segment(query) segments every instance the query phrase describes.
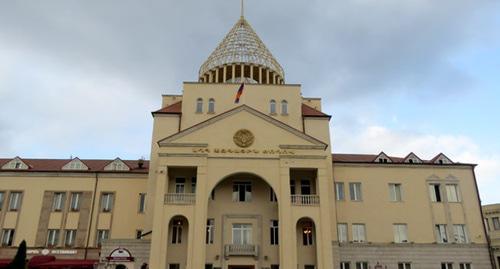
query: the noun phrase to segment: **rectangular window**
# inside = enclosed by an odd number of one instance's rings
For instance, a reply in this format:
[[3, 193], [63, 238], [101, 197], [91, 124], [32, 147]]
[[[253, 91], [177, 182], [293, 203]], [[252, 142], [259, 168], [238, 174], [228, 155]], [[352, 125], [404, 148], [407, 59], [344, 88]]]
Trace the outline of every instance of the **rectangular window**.
[[142, 235], [143, 231], [141, 230], [136, 230], [136, 239], [141, 239], [142, 237]]
[[22, 193], [20, 192], [12, 192], [10, 193], [9, 206], [9, 211], [18, 211], [20, 208], [22, 196]]
[[429, 190], [432, 203], [433, 202], [440, 202], [442, 201], [441, 196], [440, 188], [440, 184], [436, 184], [432, 183], [434, 184], [429, 184]]
[[101, 196], [101, 212], [111, 212], [113, 207], [113, 193], [102, 193]]
[[361, 187], [361, 183], [349, 183], [350, 195], [351, 202], [352, 201], [361, 201], [362, 199]]
[[460, 243], [468, 243], [469, 241], [467, 234], [465, 225], [463, 224], [457, 224], [452, 226], [454, 226], [454, 236], [455, 242]]
[[72, 194], [71, 192], [70, 209], [72, 211], [79, 211], [80, 209], [80, 200], [82, 193], [77, 192], [73, 192]]
[[441, 263], [441, 269], [453, 269], [453, 264], [451, 263]]
[[352, 224], [352, 230], [353, 242], [357, 243], [366, 241], [366, 237], [365, 226], [364, 224]]
[[389, 184], [390, 201], [394, 202], [398, 202], [402, 201], [401, 188], [401, 184], [393, 183]]
[[75, 240], [76, 236], [76, 230], [66, 230], [65, 232], [65, 236], [64, 243], [65, 247], [74, 247]]
[[493, 229], [496, 230], [500, 230], [500, 218], [498, 217], [493, 217], [492, 219]]
[[459, 189], [457, 184], [447, 184], [446, 186], [447, 194], [447, 198], [448, 202], [459, 202], [461, 201], [460, 196]]
[[405, 224], [395, 224], [393, 225], [394, 237], [394, 242], [397, 243], [406, 243], [408, 242], [407, 231], [407, 225]]
[[196, 193], [197, 179], [196, 177], [192, 177], [191, 180], [191, 193]]
[[366, 262], [356, 262], [356, 269], [368, 269], [368, 263]]
[[185, 178], [176, 178], [175, 181], [175, 193], [184, 193], [185, 191]]
[[180, 264], [169, 264], [169, 269], [180, 269]]
[[340, 262], [340, 269], [350, 269], [350, 262]]
[[215, 223], [214, 219], [207, 219], [206, 236], [206, 244], [213, 244], [214, 242], [214, 233]]
[[301, 194], [304, 195], [310, 195], [311, 193], [311, 181], [309, 180], [301, 180]]
[[445, 224], [437, 224], [436, 226], [435, 224], [435, 229], [437, 241], [439, 243], [448, 243], [447, 229]]
[[295, 195], [296, 193], [296, 191], [295, 180], [290, 180], [290, 191], [291, 195]]
[[46, 246], [49, 247], [54, 247], [58, 246], [59, 242], [59, 230], [51, 229], [48, 230], [47, 241]]
[[101, 245], [103, 241], [108, 239], [109, 237], [109, 230], [97, 230], [97, 234], [96, 243], [97, 246], [101, 246]]
[[53, 198], [52, 211], [62, 211], [64, 208], [65, 197], [65, 193], [60, 192], [56, 192], [55, 194], [54, 192]]
[[315, 269], [315, 265], [304, 265], [304, 269]]
[[411, 269], [411, 263], [398, 263], [398, 269]]
[[344, 183], [342, 182], [338, 182], [336, 183], [335, 184], [335, 196], [337, 201], [343, 200], [345, 199], [344, 192]]
[[205, 269], [213, 269], [213, 264], [205, 264]]
[[278, 245], [279, 243], [279, 225], [278, 220], [271, 220], [270, 223], [270, 244], [273, 245]]
[[339, 242], [347, 242], [348, 240], [347, 228], [347, 224], [345, 223], [340, 223], [337, 225], [338, 241]]
[[471, 263], [460, 263], [459, 266], [460, 269], [470, 269], [472, 268]]
[[171, 243], [174, 244], [180, 244], [182, 243], [182, 239], [183, 221], [179, 219], [173, 221], [172, 230], [172, 238]]
[[273, 187], [269, 187], [270, 197], [270, 201], [273, 202], [277, 202], [277, 198], [275, 193], [273, 189], [271, 188]]
[[234, 182], [233, 185], [233, 193], [232, 197], [234, 202], [250, 202], [252, 198], [251, 186], [251, 182]]
[[5, 194], [4, 192], [0, 192], [0, 210], [4, 209], [3, 208]]
[[236, 245], [248, 245], [252, 244], [252, 228], [251, 224], [233, 224], [232, 229], [232, 243]]
[[277, 264], [272, 264], [270, 268], [271, 269], [279, 269], [279, 265]]
[[306, 246], [310, 246], [314, 244], [314, 239], [313, 241], [314, 236], [313, 232], [312, 223], [304, 223], [304, 225], [302, 229], [303, 235], [303, 245]]
[[138, 212], [141, 213], [145, 213], [146, 207], [146, 193], [139, 193], [139, 205]]
[[12, 246], [13, 244], [13, 242], [15, 231], [14, 229], [4, 229], [2, 232], [2, 246]]

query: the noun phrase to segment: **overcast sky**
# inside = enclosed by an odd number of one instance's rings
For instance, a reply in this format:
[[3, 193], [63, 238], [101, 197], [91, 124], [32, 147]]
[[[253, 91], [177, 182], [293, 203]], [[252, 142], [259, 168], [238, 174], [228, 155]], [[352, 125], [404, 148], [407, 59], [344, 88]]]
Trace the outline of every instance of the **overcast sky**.
[[[247, 19], [284, 68], [287, 83], [302, 83], [304, 96], [323, 97], [323, 111], [334, 116], [331, 122], [334, 152], [376, 154], [382, 150], [391, 155], [406, 156], [411, 150], [423, 158], [431, 158], [442, 151], [455, 161], [478, 163], [477, 172], [483, 204], [500, 202], [500, 10], [500, 2], [493, 0], [348, 0], [273, 1], [261, 0], [246, 0], [245, 11]], [[239, 18], [239, 0], [179, 1], [137, 1], [133, 0], [83, 1], [70, 0], [24, 1], [0, 1], [0, 157], [36, 157], [67, 158], [71, 155], [83, 158], [149, 158], [152, 123], [150, 112], [159, 108], [162, 94], [181, 93], [182, 81], [196, 81], [199, 67]]]

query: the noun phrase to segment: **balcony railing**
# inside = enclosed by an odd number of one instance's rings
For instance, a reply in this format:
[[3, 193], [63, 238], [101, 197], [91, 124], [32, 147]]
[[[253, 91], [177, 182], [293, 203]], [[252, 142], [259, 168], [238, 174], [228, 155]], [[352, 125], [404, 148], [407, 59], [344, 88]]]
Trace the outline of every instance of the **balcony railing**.
[[249, 256], [258, 257], [258, 246], [256, 245], [252, 245], [248, 244], [244, 245], [234, 244], [229, 244], [224, 246], [224, 255], [226, 258], [230, 256]]
[[194, 204], [196, 200], [196, 196], [195, 193], [167, 193], [169, 194], [165, 194], [164, 203], [167, 204], [176, 204], [187, 205]]
[[320, 200], [319, 195], [291, 195], [291, 201], [292, 205], [309, 206], [315, 206], [319, 205]]

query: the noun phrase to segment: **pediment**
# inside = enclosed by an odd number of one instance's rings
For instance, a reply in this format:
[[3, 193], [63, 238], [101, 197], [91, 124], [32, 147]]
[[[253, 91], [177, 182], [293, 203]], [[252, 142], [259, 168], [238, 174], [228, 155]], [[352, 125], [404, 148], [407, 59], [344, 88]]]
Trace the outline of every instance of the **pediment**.
[[[243, 130], [248, 130], [248, 135], [253, 137], [253, 144], [247, 148], [272, 148], [318, 149], [323, 150], [327, 148], [327, 144], [263, 113], [245, 105], [242, 105], [191, 127], [171, 136], [164, 138], [158, 142], [161, 147], [173, 147], [181, 145], [194, 146], [204, 146], [230, 148], [239, 148], [234, 139], [235, 135]], [[243, 139], [247, 139], [244, 132]]]
[[375, 158], [374, 162], [381, 163], [391, 163], [393, 162], [391, 158], [386, 154], [383, 152], [382, 152]]
[[63, 170], [87, 170], [89, 169], [87, 165], [82, 162], [79, 158], [76, 157], [74, 158], [63, 166], [62, 169]]
[[423, 163], [423, 161], [414, 153], [412, 152], [406, 156], [404, 160], [404, 163]]
[[29, 169], [29, 166], [19, 157], [15, 157], [15, 158], [9, 161], [2, 166], [2, 169], [9, 169], [9, 170], [13, 169], [20, 170], [24, 170]]
[[107, 171], [129, 171], [130, 169], [130, 167], [124, 162], [119, 158], [116, 158], [116, 159], [112, 161], [104, 167], [104, 170]]

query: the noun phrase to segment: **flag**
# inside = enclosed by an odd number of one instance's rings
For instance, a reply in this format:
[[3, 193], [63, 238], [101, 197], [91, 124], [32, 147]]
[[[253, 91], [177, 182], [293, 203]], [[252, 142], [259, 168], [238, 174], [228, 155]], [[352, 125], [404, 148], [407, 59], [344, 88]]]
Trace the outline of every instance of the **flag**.
[[236, 95], [235, 99], [235, 103], [239, 103], [240, 98], [243, 92], [244, 87], [244, 83], [242, 83], [239, 88]]

